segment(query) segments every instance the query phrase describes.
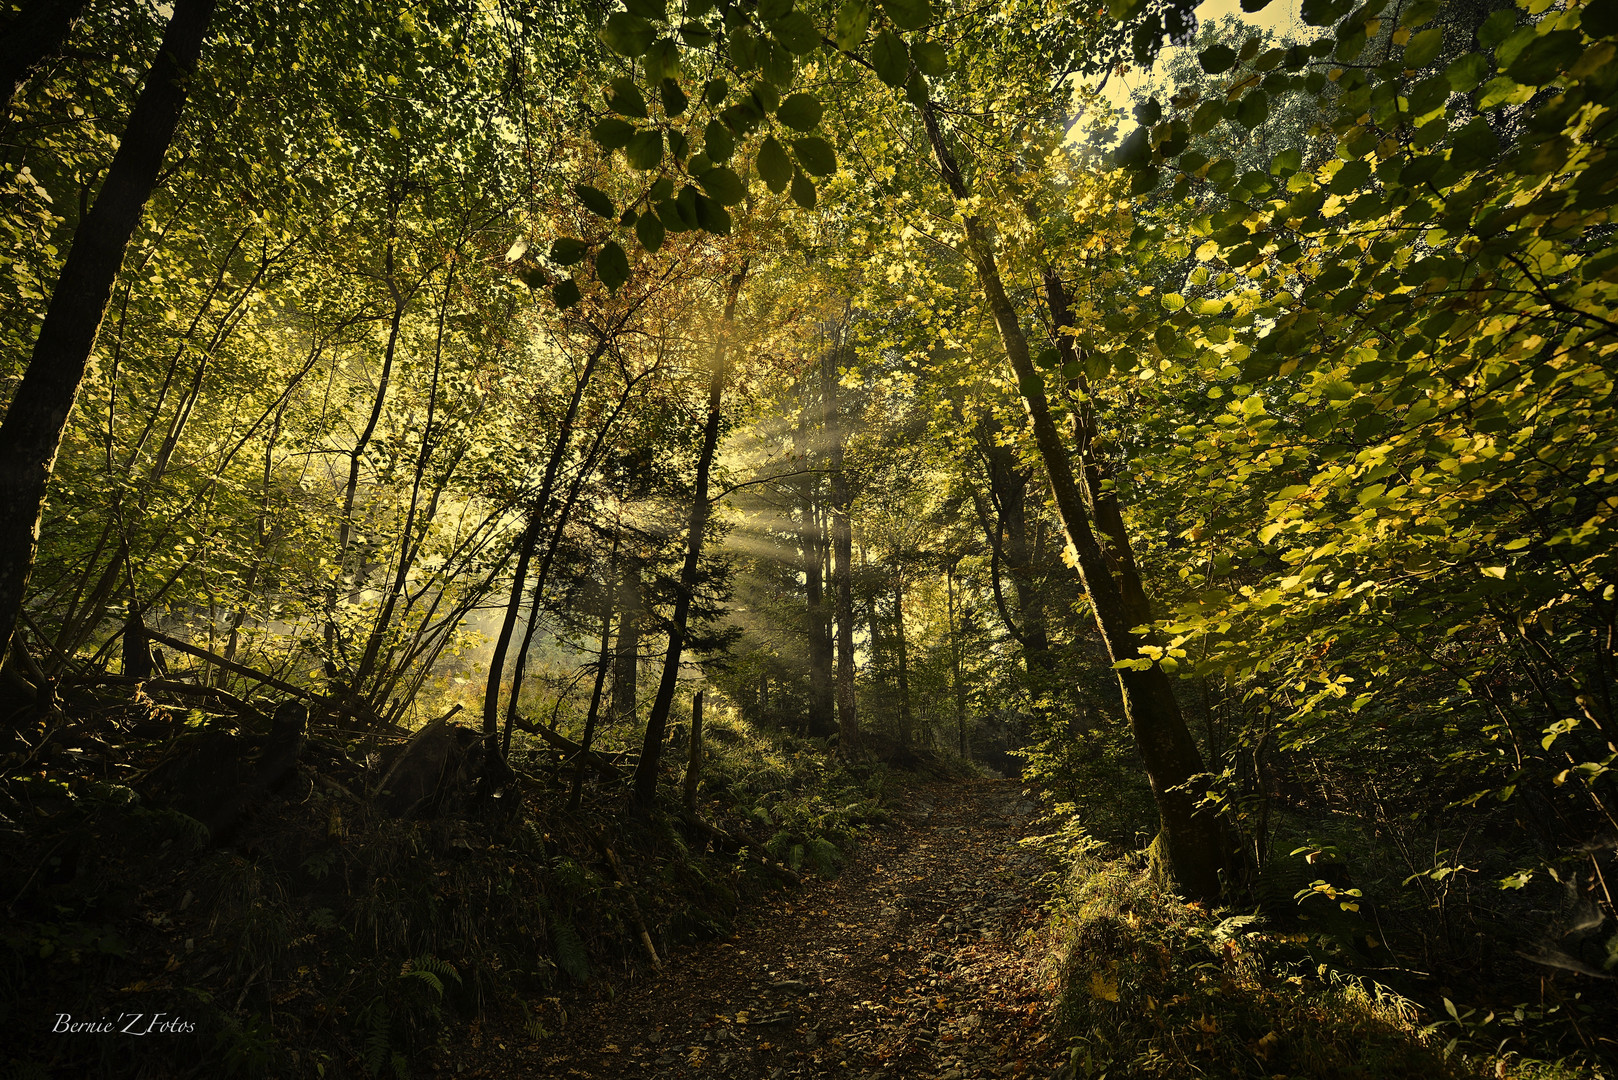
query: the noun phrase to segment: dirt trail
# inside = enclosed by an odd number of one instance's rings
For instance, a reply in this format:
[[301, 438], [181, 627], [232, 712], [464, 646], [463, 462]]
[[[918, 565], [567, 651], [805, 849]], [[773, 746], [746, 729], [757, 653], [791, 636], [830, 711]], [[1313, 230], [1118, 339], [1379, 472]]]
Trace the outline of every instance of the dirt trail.
[[503, 1076], [765, 1080], [827, 1077], [968, 1079], [1051, 1075], [1060, 1061], [1031, 934], [1039, 921], [1041, 859], [1017, 845], [1034, 810], [1013, 780], [928, 784], [905, 793], [892, 826], [877, 830], [839, 879], [776, 894], [769, 909], [728, 941], [703, 943], [670, 957], [663, 973], [571, 1015], [564, 1030], [542, 1044], [504, 1054]]

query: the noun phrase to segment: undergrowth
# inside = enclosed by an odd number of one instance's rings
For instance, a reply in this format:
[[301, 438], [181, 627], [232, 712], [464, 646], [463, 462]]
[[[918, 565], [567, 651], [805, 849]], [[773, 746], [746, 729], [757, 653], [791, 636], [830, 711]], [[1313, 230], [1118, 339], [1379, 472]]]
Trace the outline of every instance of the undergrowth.
[[1498, 1040], [1503, 1031], [1541, 1018], [1523, 1015], [1483, 1017], [1445, 1003], [1447, 1015], [1429, 1016], [1414, 1002], [1369, 978], [1339, 968], [1302, 933], [1294, 933], [1250, 911], [1215, 910], [1186, 903], [1155, 879], [1139, 853], [1118, 856], [1071, 823], [1057, 833], [1032, 841], [1064, 857], [1072, 872], [1053, 902], [1051, 965], [1058, 993], [1060, 1019], [1072, 1056], [1064, 1077], [1116, 1080], [1201, 1077], [1308, 1078], [1315, 1080], [1458, 1080], [1468, 1077], [1519, 1077], [1543, 1080], [1607, 1075], [1590, 1062], [1525, 1060]]
[[[11, 1033], [3, 1071], [43, 1076], [321, 1076], [404, 1077], [439, 1059], [468, 1023], [497, 1021], [538, 1044], [564, 1024], [571, 996], [614, 993], [613, 984], [640, 977], [648, 962], [635, 920], [643, 919], [658, 952], [730, 932], [752, 899], [782, 884], [756, 856], [764, 852], [801, 871], [833, 876], [866, 827], [884, 818], [882, 770], [849, 771], [813, 743], [751, 727], [729, 711], [715, 708], [698, 807], [701, 818], [737, 843], [723, 843], [682, 819], [676, 766], [686, 761], [679, 731], [674, 735], [658, 811], [644, 818], [626, 813], [626, 789], [592, 779], [577, 812], [566, 809], [573, 775], [536, 753], [514, 755], [523, 774], [516, 793], [479, 812], [464, 804], [424, 821], [383, 817], [363, 796], [365, 777], [348, 778], [351, 791], [304, 765], [282, 798], [263, 807], [227, 848], [213, 848], [190, 817], [146, 806], [128, 787], [71, 777], [15, 780], [4, 786], [9, 816], [30, 822], [24, 839], [0, 848], [0, 885], [12, 903], [0, 941], [0, 1020]], [[134, 1012], [179, 1016], [196, 1030], [167, 1040], [51, 1035], [58, 1013], [89, 1021]]]

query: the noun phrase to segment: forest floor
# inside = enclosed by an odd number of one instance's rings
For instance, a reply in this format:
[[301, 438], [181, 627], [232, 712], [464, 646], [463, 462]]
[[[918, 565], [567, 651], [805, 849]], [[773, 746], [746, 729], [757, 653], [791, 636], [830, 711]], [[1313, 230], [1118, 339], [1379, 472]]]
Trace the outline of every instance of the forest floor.
[[1051, 976], [1042, 969], [1046, 858], [1019, 845], [1036, 810], [1013, 780], [978, 780], [918, 784], [900, 790], [893, 823], [873, 831], [839, 877], [771, 894], [748, 923], [728, 940], [703, 942], [667, 956], [663, 971], [571, 1005], [560, 1030], [536, 1044], [526, 1035], [486, 1028], [452, 1053], [442, 1072], [463, 1077], [651, 1077], [690, 1080], [842, 1077], [959, 1080], [992, 1077], [1050, 1077], [1063, 1060], [1051, 1013]]

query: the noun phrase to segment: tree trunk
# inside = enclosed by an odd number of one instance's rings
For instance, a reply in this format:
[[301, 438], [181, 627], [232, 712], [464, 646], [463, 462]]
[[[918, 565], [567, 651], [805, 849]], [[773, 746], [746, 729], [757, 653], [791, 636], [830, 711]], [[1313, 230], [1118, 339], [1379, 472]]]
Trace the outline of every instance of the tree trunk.
[[[1160, 813], [1160, 833], [1152, 848], [1160, 868], [1192, 899], [1212, 902], [1220, 896], [1219, 872], [1227, 862], [1218, 814], [1198, 806], [1204, 785], [1195, 779], [1204, 772], [1201, 757], [1181, 713], [1168, 676], [1158, 664], [1142, 655], [1127, 602], [1092, 527], [1067, 451], [1053, 419], [1025, 335], [999, 275], [992, 238], [977, 215], [967, 215], [963, 223], [968, 252], [1020, 391], [1063, 526], [1076, 554], [1079, 570], [1100, 634], [1117, 669], [1125, 710]], [[946, 144], [930, 101], [920, 109], [932, 150], [944, 180], [956, 200], [969, 196], [955, 157]]]
[[1027, 501], [1028, 471], [1021, 466], [1011, 448], [998, 440], [999, 424], [989, 415], [983, 416], [974, 433], [985, 464], [994, 519], [982, 522], [994, 559], [1007, 567], [1016, 593], [1019, 618], [1018, 636], [1028, 667], [1053, 672], [1056, 663], [1049, 646], [1045, 590], [1040, 580], [1031, 542]]
[[154, 188], [184, 108], [188, 82], [196, 68], [216, 0], [175, 0], [172, 17], [95, 202], [77, 229], [24, 374], [0, 428], [0, 643], [8, 642], [19, 619], [33, 567], [48, 481], [126, 250]]
[[[810, 410], [806, 400], [794, 436], [794, 448], [806, 472], [800, 479], [800, 505], [799, 542], [802, 569], [805, 574], [809, 680], [810, 684], [807, 731], [810, 736], [824, 738], [834, 730], [834, 705], [833, 646], [831, 611], [825, 597], [823, 567], [825, 535], [819, 524], [817, 498], [819, 478], [807, 470], [813, 450], [813, 430], [809, 422]], [[811, 397], [813, 380], [805, 379], [805, 398]]]
[[561, 463], [566, 455], [580, 402], [597, 364], [610, 345], [612, 334], [605, 331], [590, 354], [576, 383], [549, 458], [538, 495], [529, 512], [528, 520], [518, 542], [518, 561], [504, 618], [491, 658], [485, 697], [482, 731], [485, 743], [485, 788], [503, 771], [504, 761], [500, 746], [499, 705], [506, 657], [521, 610], [528, 569], [533, 556]]
[[902, 569], [895, 575], [893, 595], [895, 635], [894, 642], [896, 651], [899, 725], [899, 737], [902, 745], [909, 746], [912, 740], [913, 716], [911, 705], [908, 680], [908, 639], [906, 631], [904, 613], [904, 592], [903, 573]]
[[689, 814], [696, 814], [696, 798], [703, 756], [702, 730], [704, 694], [699, 689], [694, 696], [692, 704], [689, 751], [683, 791], [683, 805]]
[[22, 5], [20, 11], [0, 28], [0, 119], [7, 115], [12, 100], [37, 68], [60, 51], [65, 39], [87, 5], [87, 0], [34, 0]]
[[852, 587], [851, 493], [844, 465], [844, 429], [837, 402], [837, 359], [841, 348], [829, 350], [823, 363], [826, 427], [831, 475], [833, 574], [836, 592], [836, 690], [839, 736], [839, 752], [847, 756], [858, 747], [860, 740], [855, 689], [855, 670], [853, 644], [854, 621]]
[[608, 572], [603, 579], [602, 610], [597, 667], [588, 711], [580, 742], [582, 747], [576, 767], [568, 805], [569, 811], [577, 811], [580, 802], [583, 778], [586, 768], [586, 760], [590, 753], [602, 699], [604, 683], [611, 660], [610, 646], [612, 641], [611, 624], [614, 606], [611, 586], [614, 576], [617, 551], [617, 536], [615, 536]]
[[961, 638], [963, 628], [958, 622], [956, 576], [957, 563], [952, 563], [947, 570], [946, 582], [951, 653], [952, 687], [954, 692], [958, 747], [958, 752], [962, 758], [967, 758], [966, 724], [967, 697], [963, 674], [964, 665]]
[[623, 558], [617, 592], [619, 626], [613, 665], [613, 678], [610, 715], [616, 719], [634, 718], [637, 708], [638, 657], [642, 611], [641, 582], [641, 564], [638, 556], [630, 555]]
[[737, 300], [749, 266], [746, 259], [729, 280], [726, 302], [715, 346], [708, 392], [708, 412], [697, 466], [686, 553], [669, 629], [669, 642], [659, 686], [649, 716], [641, 755], [633, 780], [633, 801], [638, 807], [649, 808], [655, 796], [660, 757], [670, 710], [677, 685], [691, 603], [696, 585], [705, 532], [711, 509], [708, 496], [709, 478], [722, 420], [722, 398], [728, 375], [728, 348]]

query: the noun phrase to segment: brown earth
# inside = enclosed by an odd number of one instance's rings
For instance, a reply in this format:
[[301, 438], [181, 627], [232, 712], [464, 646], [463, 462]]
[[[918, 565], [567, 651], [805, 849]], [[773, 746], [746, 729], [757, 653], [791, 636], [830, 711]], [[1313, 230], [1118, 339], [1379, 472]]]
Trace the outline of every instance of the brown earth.
[[918, 785], [900, 795], [895, 822], [873, 833], [840, 877], [773, 894], [753, 921], [728, 940], [705, 942], [668, 957], [663, 971], [594, 1001], [545, 1003], [541, 1022], [560, 1029], [538, 1043], [489, 1028], [442, 1066], [444, 1073], [462, 1076], [777, 1080], [827, 1077], [950, 1080], [1053, 1075], [1062, 1059], [1051, 1016], [1049, 975], [1041, 970], [1045, 859], [1020, 845], [1034, 811], [1015, 781], [982, 780]]

